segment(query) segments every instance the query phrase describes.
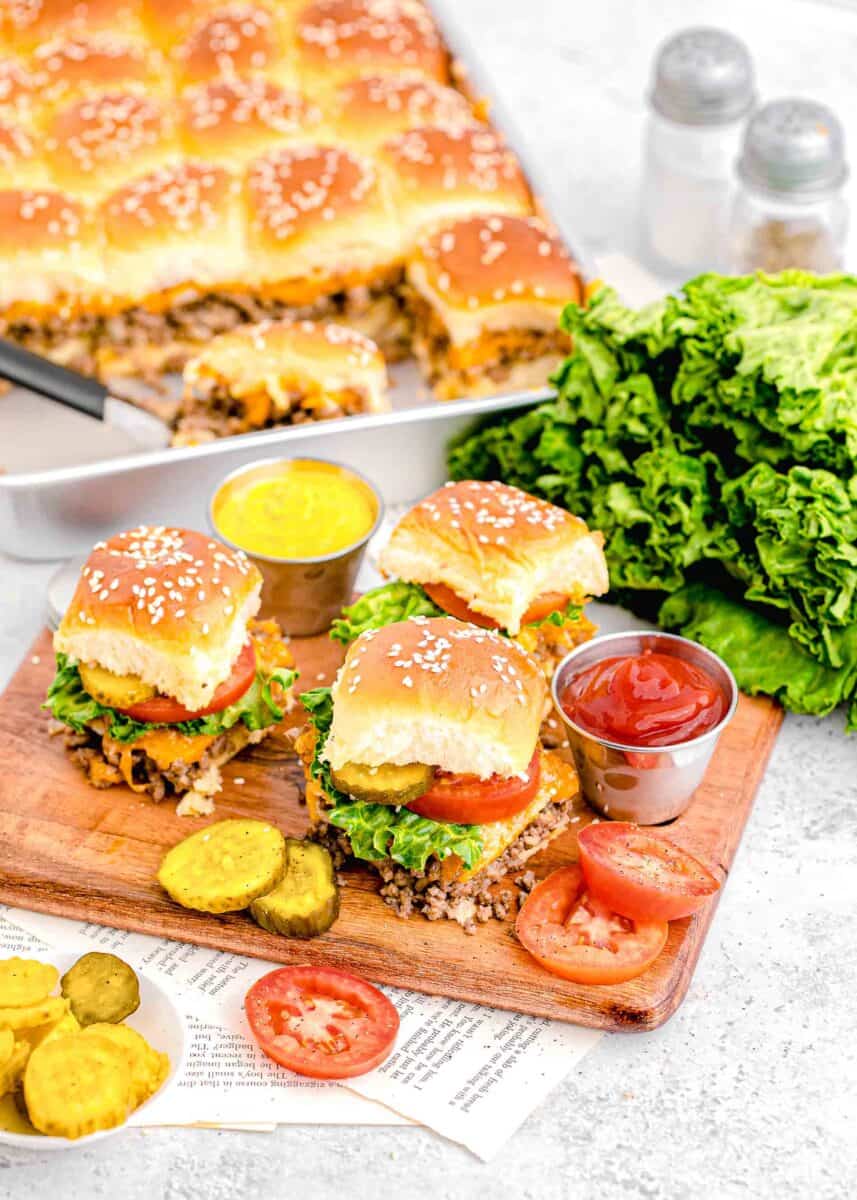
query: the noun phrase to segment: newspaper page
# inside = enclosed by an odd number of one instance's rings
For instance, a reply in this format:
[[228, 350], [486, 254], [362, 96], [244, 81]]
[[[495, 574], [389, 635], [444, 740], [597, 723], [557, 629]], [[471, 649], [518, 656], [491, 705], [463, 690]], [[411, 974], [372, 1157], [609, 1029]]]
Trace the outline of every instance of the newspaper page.
[[[268, 1063], [251, 1038], [243, 1015], [243, 999], [248, 987], [277, 964], [144, 935], [0, 906], [0, 915], [47, 944], [72, 953], [98, 949], [115, 953], [165, 988], [205, 1033], [199, 1058], [189, 1059], [184, 1082], [173, 1089], [175, 1109], [186, 1116], [192, 1088], [194, 1120], [232, 1123], [238, 1120], [285, 1123], [324, 1122], [316, 1113], [343, 1111], [345, 1115], [325, 1118], [353, 1123], [386, 1123], [394, 1120], [380, 1105], [462, 1144], [486, 1161], [498, 1152], [527, 1117], [568, 1074], [601, 1036], [597, 1031], [400, 989], [384, 988], [400, 1014], [401, 1028], [393, 1054], [380, 1068], [341, 1087], [312, 1084]], [[211, 1066], [215, 1056], [231, 1066], [231, 1074]], [[352, 1115], [344, 1110], [348, 1096], [362, 1107]], [[159, 1122], [174, 1123], [158, 1111]]]

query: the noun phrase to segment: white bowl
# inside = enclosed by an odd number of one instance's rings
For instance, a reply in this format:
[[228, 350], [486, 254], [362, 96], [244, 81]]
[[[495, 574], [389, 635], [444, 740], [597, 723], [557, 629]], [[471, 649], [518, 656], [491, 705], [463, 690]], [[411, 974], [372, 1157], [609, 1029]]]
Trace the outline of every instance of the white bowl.
[[[187, 1033], [183, 1017], [173, 1001], [160, 986], [144, 976], [138, 976], [140, 988], [140, 1004], [136, 1012], [127, 1019], [127, 1023], [144, 1036], [156, 1050], [166, 1053], [170, 1060], [170, 1072], [157, 1092], [140, 1106], [134, 1113], [146, 1112], [157, 1124], [155, 1111], [161, 1099], [174, 1084], [183, 1064], [187, 1040]], [[129, 1127], [127, 1123], [75, 1139], [10, 1132], [0, 1129], [0, 1145], [40, 1152], [66, 1150], [89, 1145], [118, 1134]], [[57, 967], [61, 976], [82, 956], [64, 953], [48, 953], [39, 957]]]

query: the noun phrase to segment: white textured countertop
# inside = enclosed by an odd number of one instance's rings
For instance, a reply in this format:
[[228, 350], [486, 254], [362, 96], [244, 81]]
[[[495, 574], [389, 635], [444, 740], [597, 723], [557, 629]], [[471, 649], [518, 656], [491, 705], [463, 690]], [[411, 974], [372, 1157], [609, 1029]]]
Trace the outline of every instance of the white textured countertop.
[[[857, 1195], [857, 935], [856, 741], [845, 738], [840, 717], [819, 722], [789, 716], [782, 731], [686, 1002], [669, 1024], [654, 1034], [606, 1037], [489, 1166], [426, 1132], [414, 1129], [282, 1128], [270, 1135], [185, 1131], [131, 1132], [107, 1144], [21, 1165], [0, 1161], [0, 1197], [15, 1197], [223, 1200], [397, 1196], [581, 1198], [832, 1199]], [[526, 134], [532, 156], [550, 172], [551, 194], [567, 230], [578, 230], [593, 249], [633, 251], [642, 96], [655, 43], [681, 25], [713, 21], [746, 37], [755, 56], [762, 95], [807, 94], [832, 104], [849, 128], [851, 154], [857, 159], [857, 7], [782, 0], [705, 3], [699, 0], [457, 0], [456, 14]], [[5, 682], [44, 620], [44, 585], [54, 567], [0, 558], [0, 682]]]

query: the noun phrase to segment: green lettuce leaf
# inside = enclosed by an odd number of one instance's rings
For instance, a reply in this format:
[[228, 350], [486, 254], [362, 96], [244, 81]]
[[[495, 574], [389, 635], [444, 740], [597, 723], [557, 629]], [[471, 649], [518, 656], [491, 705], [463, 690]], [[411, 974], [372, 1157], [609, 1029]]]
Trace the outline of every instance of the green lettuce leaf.
[[452, 854], [458, 855], [468, 869], [478, 861], [482, 853], [482, 836], [480, 826], [444, 823], [421, 817], [404, 808], [353, 801], [334, 787], [323, 753], [332, 722], [333, 706], [331, 688], [316, 688], [302, 695], [301, 700], [317, 733], [315, 751], [310, 771], [335, 806], [326, 813], [328, 821], [347, 833], [355, 857], [371, 861], [390, 859], [409, 870], [422, 871], [429, 858], [445, 859]]
[[[741, 689], [752, 694], [764, 693], [775, 697], [793, 711], [821, 715], [828, 713], [851, 696], [857, 683], [857, 670], [823, 666], [790, 637], [786, 628], [765, 616], [761, 611], [731, 599], [715, 588], [697, 582], [669, 597], [660, 608], [659, 624], [699, 642], [722, 657], [732, 670]], [[856, 727], [851, 716], [849, 728]]]
[[333, 622], [330, 633], [332, 639], [346, 645], [368, 630], [378, 629], [417, 616], [435, 617], [444, 615], [443, 611], [433, 603], [419, 585], [397, 581], [382, 585], [364, 593], [358, 601], [343, 609], [343, 616]]
[[202, 734], [218, 736], [241, 721], [250, 730], [254, 731], [266, 728], [282, 719], [285, 713], [272, 696], [271, 684], [276, 681], [287, 691], [297, 678], [296, 672], [281, 667], [267, 676], [258, 671], [252, 685], [240, 699], [223, 710], [197, 719], [171, 724], [159, 724], [140, 722], [97, 702], [85, 691], [76, 664], [63, 654], [57, 654], [57, 673], [50, 687], [43, 707], [52, 713], [53, 717], [78, 732], [82, 732], [91, 722], [100, 717], [106, 719], [108, 736], [126, 745], [155, 729], [170, 728], [190, 736]]

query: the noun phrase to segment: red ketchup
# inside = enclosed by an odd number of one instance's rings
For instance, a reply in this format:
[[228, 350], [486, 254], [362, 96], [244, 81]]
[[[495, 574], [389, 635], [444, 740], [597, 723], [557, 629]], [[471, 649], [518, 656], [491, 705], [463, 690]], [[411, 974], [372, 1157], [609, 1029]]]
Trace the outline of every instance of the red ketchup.
[[726, 698], [714, 680], [701, 668], [672, 654], [647, 650], [638, 655], [609, 657], [583, 670], [567, 683], [561, 697], [562, 708], [576, 725], [595, 736], [628, 746], [653, 747], [681, 744], [701, 736], [719, 723], [726, 711]]

